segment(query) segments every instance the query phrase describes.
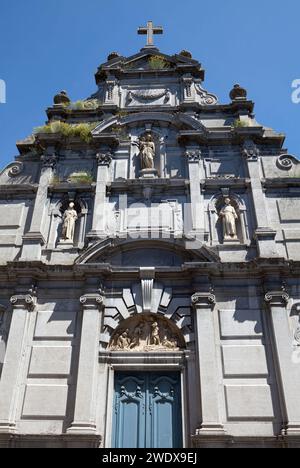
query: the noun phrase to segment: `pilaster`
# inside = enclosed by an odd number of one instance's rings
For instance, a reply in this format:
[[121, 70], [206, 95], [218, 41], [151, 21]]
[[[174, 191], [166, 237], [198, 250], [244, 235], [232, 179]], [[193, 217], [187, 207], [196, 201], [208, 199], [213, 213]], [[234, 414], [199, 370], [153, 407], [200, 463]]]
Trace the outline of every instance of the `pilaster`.
[[187, 147], [185, 154], [188, 163], [190, 186], [191, 217], [191, 231], [189, 234], [193, 235], [200, 240], [204, 240], [204, 218], [203, 214], [205, 210], [204, 209], [204, 199], [201, 190], [200, 164], [201, 158], [201, 150], [197, 147]]
[[215, 330], [213, 316], [213, 310], [215, 306], [216, 299], [212, 292], [198, 292], [192, 296], [192, 304], [194, 308], [195, 314], [197, 343], [198, 361], [200, 373], [200, 386], [201, 402], [202, 420], [201, 427], [197, 429], [195, 437], [200, 436], [213, 436], [217, 435], [224, 436], [225, 432], [221, 420], [221, 416], [219, 407], [217, 358], [216, 349]]
[[112, 156], [110, 152], [105, 153], [98, 153], [96, 156], [98, 166], [97, 173], [97, 177], [95, 197], [94, 204], [92, 224], [92, 229], [87, 236], [90, 238], [107, 238], [106, 221], [106, 195], [107, 183], [109, 179], [109, 170], [112, 160]]
[[265, 258], [278, 257], [277, 249], [275, 241], [276, 231], [269, 227], [268, 216], [265, 197], [262, 186], [259, 163], [259, 150], [252, 140], [249, 140], [244, 143], [243, 150], [243, 155], [246, 161], [248, 169], [249, 177], [251, 181], [252, 197], [256, 220], [256, 227], [254, 236], [257, 243], [258, 251], [259, 256]]
[[8, 338], [5, 356], [0, 383], [0, 433], [14, 433], [16, 424], [15, 415], [16, 406], [19, 394], [19, 377], [22, 370], [22, 356], [24, 351], [26, 335], [26, 330], [28, 319], [28, 314], [35, 308], [36, 298], [30, 294], [18, 294], [11, 297], [10, 301], [12, 305], [12, 316]]
[[40, 177], [38, 190], [37, 192], [29, 231], [24, 235], [22, 252], [20, 260], [23, 261], [35, 261], [40, 260], [42, 248], [46, 241], [46, 234], [44, 231], [44, 226], [45, 210], [47, 205], [48, 189], [57, 161], [57, 157], [54, 151], [54, 148], [49, 148], [46, 154], [41, 158], [42, 166]]
[[102, 313], [104, 298], [98, 293], [90, 293], [80, 297], [80, 302], [82, 306], [82, 314], [81, 335], [78, 370], [75, 406], [74, 420], [71, 426], [67, 431], [70, 434], [74, 433], [87, 434], [96, 434], [96, 408], [97, 398], [101, 398], [101, 395], [97, 395], [98, 382], [97, 378], [100, 330]]
[[287, 307], [289, 296], [283, 287], [281, 290], [270, 291], [265, 294], [265, 301], [270, 312], [273, 335], [273, 341], [276, 361], [277, 379], [281, 388], [282, 406], [285, 414], [283, 415], [286, 420], [286, 425], [283, 429], [283, 434], [292, 436], [296, 435], [300, 437], [300, 407], [299, 403], [300, 387], [300, 365], [293, 352], [293, 339], [289, 322]]

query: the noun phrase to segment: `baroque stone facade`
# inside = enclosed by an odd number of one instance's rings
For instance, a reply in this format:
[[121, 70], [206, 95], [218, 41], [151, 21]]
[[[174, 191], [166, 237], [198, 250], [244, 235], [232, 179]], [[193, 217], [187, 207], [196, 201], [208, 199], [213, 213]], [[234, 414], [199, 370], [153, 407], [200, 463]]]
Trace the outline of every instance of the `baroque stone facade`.
[[203, 89], [204, 69], [187, 51], [171, 56], [162, 53], [150, 43], [134, 56], [124, 57], [114, 52], [96, 73], [97, 92], [87, 99], [73, 104], [65, 91], [54, 97], [54, 105], [47, 109], [48, 125], [17, 144], [20, 155], [0, 173], [0, 447], [111, 447], [114, 380], [116, 372], [130, 370], [177, 372], [181, 373], [182, 411], [182, 438], [184, 447], [300, 447], [300, 162], [283, 148], [284, 136], [258, 123], [253, 114], [254, 105], [243, 88], [235, 84], [227, 104], [219, 103], [217, 97]]

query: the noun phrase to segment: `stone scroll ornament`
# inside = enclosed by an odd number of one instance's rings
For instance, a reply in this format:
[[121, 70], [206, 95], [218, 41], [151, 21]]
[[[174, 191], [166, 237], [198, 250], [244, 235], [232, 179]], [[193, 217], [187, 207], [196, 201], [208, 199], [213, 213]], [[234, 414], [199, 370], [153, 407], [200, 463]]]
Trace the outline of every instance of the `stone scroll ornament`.
[[299, 164], [299, 162], [294, 156], [287, 154], [281, 154], [277, 159], [276, 163], [278, 168], [282, 170], [290, 170], [297, 164]]
[[197, 93], [200, 97], [201, 104], [206, 105], [214, 105], [218, 103], [218, 97], [213, 94], [209, 93], [199, 85], [195, 84], [195, 88]]
[[16, 177], [22, 173], [24, 169], [24, 166], [22, 162], [18, 161], [17, 161], [13, 163], [8, 167], [8, 176], [11, 177]]
[[158, 317], [147, 316], [145, 315], [128, 319], [124, 325], [116, 331], [112, 338], [109, 348], [114, 351], [137, 351], [178, 350], [183, 347], [181, 338], [178, 333], [170, 327], [166, 321]]

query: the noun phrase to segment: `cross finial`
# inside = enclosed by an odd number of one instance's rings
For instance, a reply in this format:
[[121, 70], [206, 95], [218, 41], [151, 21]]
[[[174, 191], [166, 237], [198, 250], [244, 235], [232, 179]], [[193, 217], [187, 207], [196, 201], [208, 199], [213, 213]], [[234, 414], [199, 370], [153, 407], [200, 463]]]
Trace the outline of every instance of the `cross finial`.
[[153, 35], [158, 34], [163, 34], [163, 28], [160, 26], [157, 27], [153, 26], [153, 22], [152, 21], [148, 21], [146, 27], [140, 27], [137, 32], [142, 35], [147, 35], [147, 43], [146, 47], [153, 48], [154, 46]]

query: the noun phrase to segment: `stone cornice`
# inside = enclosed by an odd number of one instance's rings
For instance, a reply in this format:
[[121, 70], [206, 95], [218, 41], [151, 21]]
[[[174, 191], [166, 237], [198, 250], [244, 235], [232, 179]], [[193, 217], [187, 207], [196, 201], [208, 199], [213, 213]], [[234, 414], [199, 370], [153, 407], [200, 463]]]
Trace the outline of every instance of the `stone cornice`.
[[[244, 278], [263, 279], [265, 274], [280, 274], [290, 276], [300, 276], [300, 261], [290, 261], [279, 258], [271, 259], [258, 259], [248, 262], [228, 262], [224, 263], [211, 261], [203, 262], [199, 261], [185, 262], [181, 266], [175, 267], [156, 267], [156, 277], [166, 277], [169, 273], [173, 277], [184, 277], [188, 278], [198, 273], [206, 273], [216, 278], [223, 277], [238, 279]], [[20, 276], [34, 277], [38, 279], [49, 280], [63, 279], [70, 280], [83, 280], [85, 278], [97, 275], [102, 276], [139, 278], [139, 267], [130, 267], [110, 265], [108, 262], [63, 265], [52, 265], [44, 263], [40, 261], [32, 262], [17, 262], [9, 262], [5, 265], [0, 265], [0, 280], [5, 281], [14, 281]]]

